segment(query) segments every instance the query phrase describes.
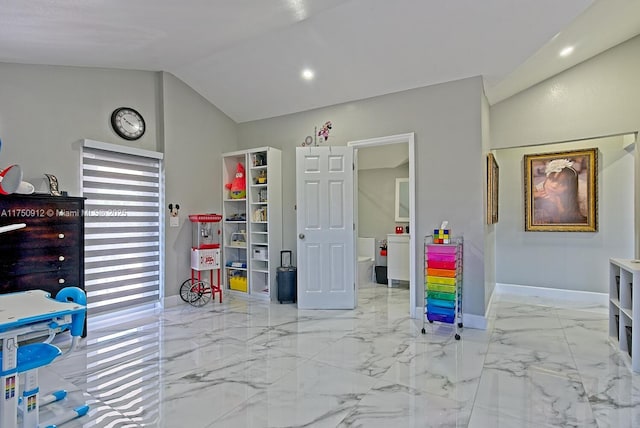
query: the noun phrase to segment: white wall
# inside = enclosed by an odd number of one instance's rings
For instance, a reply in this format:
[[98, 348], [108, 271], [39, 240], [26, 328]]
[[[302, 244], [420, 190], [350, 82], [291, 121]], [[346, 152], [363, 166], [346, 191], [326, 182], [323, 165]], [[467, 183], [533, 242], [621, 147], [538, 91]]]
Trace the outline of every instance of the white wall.
[[[532, 284], [555, 288], [605, 292], [608, 257], [632, 258], [638, 255], [638, 246], [639, 207], [638, 186], [639, 168], [637, 147], [633, 146], [626, 151], [608, 145], [602, 146], [600, 210], [600, 230], [596, 233], [575, 233], [523, 232], [522, 171], [522, 150], [507, 152], [497, 150], [500, 169], [500, 221], [497, 227], [497, 281], [518, 284]], [[638, 106], [640, 96], [640, 36], [630, 40], [491, 107], [490, 114], [491, 147], [495, 149], [528, 146], [636, 132], [640, 129], [640, 117]], [[534, 152], [548, 151], [546, 147], [533, 148]], [[542, 253], [552, 251], [549, 256], [535, 255], [537, 250]], [[582, 143], [576, 143], [575, 147], [587, 147]], [[511, 168], [510, 180], [506, 175]], [[634, 208], [628, 207], [635, 200]], [[617, 179], [619, 173], [626, 175]]]
[[403, 222], [395, 223], [395, 178], [409, 178], [409, 171], [408, 164], [395, 168], [382, 168], [363, 170], [358, 170], [358, 232], [360, 237], [374, 237], [381, 240], [386, 239], [386, 235], [395, 232], [395, 226], [405, 226], [409, 223]]
[[[416, 231], [416, 266], [423, 266], [423, 237], [428, 234], [444, 220], [449, 220], [453, 233], [465, 235], [465, 284], [464, 305], [465, 313], [484, 315], [485, 306], [484, 291], [484, 242], [483, 155], [481, 139], [481, 112], [482, 82], [480, 77], [466, 79], [275, 118], [239, 124], [239, 142], [244, 149], [269, 145], [283, 150], [283, 217], [285, 225], [295, 225], [295, 147], [300, 146], [306, 136], [313, 134], [314, 126], [319, 126], [331, 119], [333, 126], [329, 140], [330, 145], [344, 145], [350, 141], [414, 132], [416, 137]], [[294, 226], [284, 227], [283, 248], [296, 249], [296, 231]], [[423, 271], [418, 267], [415, 279], [416, 284], [423, 284]], [[423, 289], [418, 285], [417, 303], [422, 301]]]
[[[156, 75], [150, 72], [69, 67], [24, 65], [0, 63], [0, 134], [3, 144], [0, 154], [0, 167], [13, 163], [21, 164], [25, 179], [43, 190], [43, 173], [51, 173], [58, 178], [61, 190], [67, 190], [70, 196], [80, 196], [79, 141], [85, 138], [149, 150], [158, 151], [156, 132], [157, 123], [156, 110], [157, 99], [156, 88]], [[110, 118], [112, 111], [119, 106], [133, 107], [144, 116], [147, 128], [143, 138], [134, 142], [129, 142], [118, 137], [111, 129]]]
[[[237, 149], [236, 124], [189, 87], [170, 74], [140, 71], [10, 64], [0, 63], [0, 137], [4, 143], [0, 155], [0, 167], [14, 163], [20, 164], [24, 171], [25, 179], [43, 190], [43, 173], [51, 173], [57, 176], [62, 190], [67, 190], [71, 196], [80, 196], [79, 141], [85, 138], [165, 153], [165, 203], [178, 203], [181, 207], [181, 224], [179, 228], [166, 228], [165, 257], [165, 296], [177, 295], [179, 284], [188, 277], [191, 234], [187, 214], [198, 212], [220, 212], [221, 188], [220, 153]], [[145, 134], [140, 140], [130, 142], [117, 137], [110, 127], [110, 113], [119, 106], [132, 106], [144, 116], [147, 127]]]
[[[497, 247], [497, 282], [501, 283], [606, 293], [608, 289], [608, 259], [612, 257], [633, 258], [633, 207], [633, 154], [624, 149], [623, 138], [619, 136], [593, 140], [531, 147], [496, 150], [496, 158], [500, 168], [500, 222], [496, 225]], [[524, 154], [553, 152], [598, 147], [598, 232], [524, 232], [523, 159]]]
[[176, 77], [168, 73], [162, 73], [162, 94], [165, 165], [165, 193], [166, 203], [180, 204], [181, 219], [179, 228], [172, 228], [165, 224], [165, 296], [178, 295], [180, 285], [190, 274], [191, 223], [188, 219], [188, 214], [203, 213], [222, 213], [222, 174], [220, 170], [222, 153], [237, 150], [236, 124], [231, 119]]
[[496, 228], [495, 224], [488, 225], [486, 222], [487, 216], [486, 203], [488, 195], [486, 183], [487, 177], [487, 166], [486, 157], [490, 150], [490, 107], [487, 99], [484, 95], [481, 100], [482, 142], [482, 153], [485, 154], [483, 159], [484, 165], [483, 169], [485, 181], [485, 185], [483, 189], [483, 198], [485, 202], [485, 238], [484, 253], [485, 267], [484, 288], [485, 308], [488, 308], [489, 302], [494, 291], [496, 282]]

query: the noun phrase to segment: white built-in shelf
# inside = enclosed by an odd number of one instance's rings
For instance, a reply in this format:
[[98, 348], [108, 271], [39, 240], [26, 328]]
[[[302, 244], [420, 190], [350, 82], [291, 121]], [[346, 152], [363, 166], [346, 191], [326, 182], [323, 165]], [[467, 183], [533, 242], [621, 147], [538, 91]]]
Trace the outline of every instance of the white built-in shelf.
[[[229, 190], [223, 187], [223, 219], [229, 218], [240, 213], [246, 212], [246, 221], [224, 221], [223, 226], [223, 265], [226, 265], [222, 284], [229, 289], [230, 270], [239, 270], [246, 271], [247, 285], [247, 292], [234, 290], [238, 293], [276, 300], [276, 276], [282, 242], [282, 210], [281, 151], [271, 147], [262, 147], [222, 154], [222, 184], [228, 184], [234, 179], [239, 163], [245, 167], [246, 198], [240, 199], [229, 198]], [[233, 235], [243, 231], [246, 237], [246, 248], [229, 245]], [[240, 259], [247, 260], [247, 268], [243, 269], [226, 266], [227, 262]], [[254, 250], [259, 257], [258, 252], [268, 253], [267, 259], [253, 258]], [[252, 213], [261, 213], [254, 218], [267, 219], [267, 221], [253, 222]], [[267, 178], [265, 183], [257, 182]]]
[[[609, 266], [609, 336], [611, 341], [622, 354], [629, 357], [633, 372], [640, 372], [640, 269], [640, 260], [617, 259], [611, 258]], [[627, 333], [629, 327], [631, 329], [630, 342]]]

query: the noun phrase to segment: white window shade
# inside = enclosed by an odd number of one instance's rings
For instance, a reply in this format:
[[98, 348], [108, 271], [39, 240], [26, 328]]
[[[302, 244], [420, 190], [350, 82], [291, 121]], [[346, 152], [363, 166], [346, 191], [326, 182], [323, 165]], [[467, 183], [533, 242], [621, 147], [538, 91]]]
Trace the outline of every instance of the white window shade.
[[[85, 287], [87, 294], [89, 315], [95, 315], [152, 303], [159, 302], [161, 281], [161, 200], [162, 194], [161, 181], [161, 159], [129, 153], [123, 153], [102, 148], [90, 147], [85, 143], [82, 152], [82, 193], [85, 198]], [[102, 144], [106, 148], [112, 145]]]

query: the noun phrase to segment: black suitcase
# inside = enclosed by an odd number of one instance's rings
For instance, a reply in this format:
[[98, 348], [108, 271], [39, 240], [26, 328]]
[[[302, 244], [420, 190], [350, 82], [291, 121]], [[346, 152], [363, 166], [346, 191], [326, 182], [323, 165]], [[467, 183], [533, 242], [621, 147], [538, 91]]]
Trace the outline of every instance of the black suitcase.
[[[281, 253], [281, 266], [277, 268], [277, 296], [278, 300], [281, 304], [286, 301], [290, 301], [296, 304], [297, 298], [297, 270], [295, 266], [291, 266], [292, 252], [291, 250], [283, 250]], [[285, 264], [283, 261], [283, 257], [285, 254], [289, 254], [289, 263]]]

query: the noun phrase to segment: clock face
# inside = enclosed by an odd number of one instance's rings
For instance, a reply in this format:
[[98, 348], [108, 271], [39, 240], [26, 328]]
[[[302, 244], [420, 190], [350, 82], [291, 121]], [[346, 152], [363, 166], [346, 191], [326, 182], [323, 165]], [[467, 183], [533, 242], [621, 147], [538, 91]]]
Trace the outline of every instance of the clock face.
[[114, 130], [119, 136], [127, 140], [137, 140], [145, 133], [145, 123], [143, 117], [134, 109], [126, 107], [122, 107], [115, 110], [114, 111], [111, 116], [111, 123]]

